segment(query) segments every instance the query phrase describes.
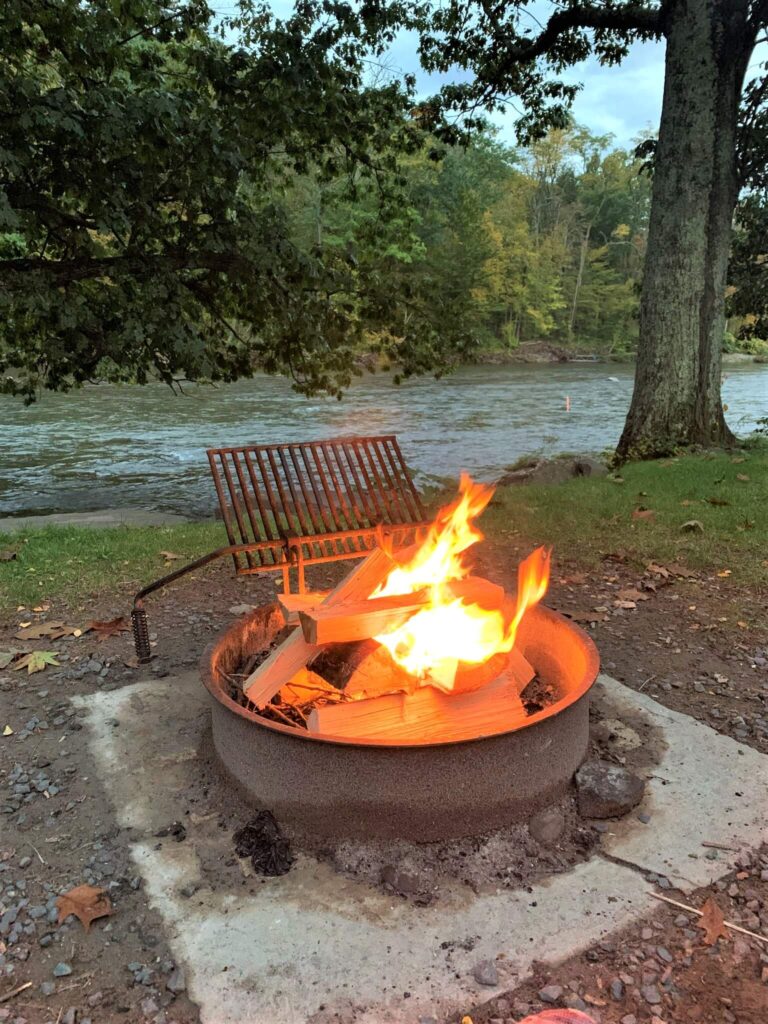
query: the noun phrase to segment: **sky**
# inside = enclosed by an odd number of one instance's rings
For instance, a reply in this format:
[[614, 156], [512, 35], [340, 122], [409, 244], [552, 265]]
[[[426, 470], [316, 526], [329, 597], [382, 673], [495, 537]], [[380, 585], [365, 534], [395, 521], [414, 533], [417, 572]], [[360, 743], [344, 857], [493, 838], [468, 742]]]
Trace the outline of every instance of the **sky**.
[[[571, 67], [563, 76], [566, 81], [579, 83], [583, 86], [573, 106], [575, 120], [597, 134], [611, 134], [617, 146], [629, 147], [637, 136], [648, 129], [656, 131], [659, 123], [663, 86], [664, 64], [664, 42], [633, 43], [629, 54], [619, 67], [602, 67], [593, 59]], [[423, 73], [419, 65], [416, 37], [403, 33], [396, 41], [388, 57], [387, 65], [394, 74], [416, 73], [419, 97], [425, 97], [437, 91], [441, 80]], [[516, 113], [510, 108], [507, 114], [494, 116], [503, 141], [514, 143], [513, 123]], [[236, 0], [210, 0], [210, 5], [221, 16], [235, 12]], [[537, 0], [531, 8], [542, 22], [554, 7], [550, 0]], [[272, 6], [278, 16], [287, 16], [292, 6], [291, 0], [272, 0]]]

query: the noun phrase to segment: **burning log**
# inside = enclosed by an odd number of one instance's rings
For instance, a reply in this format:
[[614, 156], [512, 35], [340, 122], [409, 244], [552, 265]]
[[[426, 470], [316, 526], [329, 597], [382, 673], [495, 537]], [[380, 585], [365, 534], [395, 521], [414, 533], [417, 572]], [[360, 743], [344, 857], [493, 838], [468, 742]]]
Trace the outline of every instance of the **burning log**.
[[414, 593], [373, 598], [353, 603], [347, 602], [341, 605], [321, 605], [298, 612], [304, 637], [309, 643], [318, 644], [355, 641], [374, 637], [400, 625], [415, 613], [428, 604], [430, 597], [428, 589]]
[[312, 710], [308, 717], [308, 729], [312, 733], [342, 738], [402, 742], [444, 742], [485, 736], [519, 727], [528, 717], [518, 694], [519, 681], [514, 674], [505, 672], [494, 681], [475, 691], [453, 695], [443, 693], [430, 686], [419, 686], [412, 694], [392, 693], [368, 699], [318, 707]]
[[[259, 708], [263, 708], [279, 689], [286, 683], [318, 653], [319, 646], [307, 642], [300, 630], [295, 630], [272, 654], [247, 677], [243, 685], [245, 697]], [[391, 557], [382, 549], [375, 549], [323, 599], [322, 603], [331, 605], [351, 601], [361, 600], [370, 595], [388, 574], [393, 564]]]
[[322, 592], [311, 592], [303, 594], [280, 594], [277, 599], [282, 611], [287, 625], [299, 625], [299, 612], [315, 608], [328, 594], [327, 590]]

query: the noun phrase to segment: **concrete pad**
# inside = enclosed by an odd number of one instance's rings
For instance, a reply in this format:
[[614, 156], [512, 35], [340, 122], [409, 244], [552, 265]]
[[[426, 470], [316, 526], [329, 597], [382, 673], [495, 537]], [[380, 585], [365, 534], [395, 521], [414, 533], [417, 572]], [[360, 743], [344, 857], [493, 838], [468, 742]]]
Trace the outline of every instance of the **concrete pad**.
[[107, 528], [123, 526], [167, 526], [183, 524], [190, 521], [186, 517], [176, 514], [127, 508], [125, 509], [107, 509], [90, 512], [72, 513], [58, 513], [47, 515], [0, 518], [0, 533], [10, 533], [25, 529], [40, 529], [51, 526], [73, 526], [89, 528]]
[[[533, 887], [532, 892], [501, 890], [476, 894], [462, 886], [445, 894], [434, 906], [419, 908], [335, 873], [329, 866], [302, 855], [288, 875], [243, 886], [209, 886], [202, 864], [232, 855], [232, 836], [214, 823], [188, 815], [190, 777], [208, 718], [207, 697], [194, 672], [76, 699], [87, 712], [91, 748], [121, 825], [132, 830], [132, 853], [150, 899], [163, 917], [174, 953], [186, 971], [190, 995], [199, 1003], [204, 1024], [299, 1024], [309, 1019], [323, 1023], [337, 1013], [364, 1024], [391, 1024], [458, 1012], [494, 994], [474, 981], [471, 970], [481, 959], [497, 959], [502, 990], [512, 987], [530, 973], [532, 960], [560, 961], [655, 910], [640, 870], [599, 857]], [[701, 854], [700, 839], [724, 840], [756, 847], [763, 836], [756, 815], [744, 811], [763, 788], [768, 759], [602, 676], [600, 698], [620, 720], [623, 707], [641, 708], [662, 731], [669, 750], [654, 775], [669, 779], [667, 788], [654, 777], [649, 784], [650, 827], [632, 818], [616, 824], [607, 846], [612, 856], [691, 883], [701, 869], [708, 877], [726, 869], [715, 862], [690, 860], [689, 853]], [[157, 838], [154, 833], [175, 819], [187, 824], [186, 842]], [[731, 811], [734, 787], [745, 794], [738, 814]], [[192, 898], [181, 895], [188, 886], [198, 887]], [[706, 823], [693, 835], [696, 820]]]
[[662, 758], [648, 780], [642, 810], [652, 817], [646, 826], [638, 821], [634, 812], [616, 824], [602, 842], [604, 852], [647, 871], [667, 876], [679, 888], [686, 891], [710, 884], [724, 873], [723, 861], [706, 859], [702, 840], [732, 847], [756, 848], [768, 838], [768, 759], [757, 751], [734, 740], [687, 716], [670, 709], [602, 674], [598, 679], [618, 719], [642, 710], [663, 733], [667, 742]]

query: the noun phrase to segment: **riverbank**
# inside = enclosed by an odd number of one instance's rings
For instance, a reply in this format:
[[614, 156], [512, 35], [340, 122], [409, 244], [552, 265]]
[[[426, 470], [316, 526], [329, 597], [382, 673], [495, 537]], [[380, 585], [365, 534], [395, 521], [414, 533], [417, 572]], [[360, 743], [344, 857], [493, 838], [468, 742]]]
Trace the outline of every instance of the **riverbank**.
[[[480, 351], [473, 362], [482, 365], [499, 365], [565, 363], [634, 364], [636, 360], [636, 352], [588, 352], [578, 348], [574, 349], [539, 341], [522, 343], [518, 348]], [[768, 363], [768, 356], [741, 352], [723, 352], [722, 357], [722, 365], [728, 366]]]

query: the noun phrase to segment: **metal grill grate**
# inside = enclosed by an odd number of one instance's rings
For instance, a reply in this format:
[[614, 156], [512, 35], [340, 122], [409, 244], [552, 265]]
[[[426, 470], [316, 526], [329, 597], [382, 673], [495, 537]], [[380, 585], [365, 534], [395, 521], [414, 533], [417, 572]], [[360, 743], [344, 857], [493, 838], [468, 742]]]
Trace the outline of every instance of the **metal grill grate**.
[[426, 525], [426, 515], [394, 434], [299, 443], [211, 449], [207, 453], [230, 545], [256, 545], [250, 550], [232, 553], [237, 574], [284, 568], [287, 564], [309, 564], [362, 557], [386, 534], [402, 544], [417, 527]]

